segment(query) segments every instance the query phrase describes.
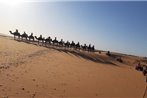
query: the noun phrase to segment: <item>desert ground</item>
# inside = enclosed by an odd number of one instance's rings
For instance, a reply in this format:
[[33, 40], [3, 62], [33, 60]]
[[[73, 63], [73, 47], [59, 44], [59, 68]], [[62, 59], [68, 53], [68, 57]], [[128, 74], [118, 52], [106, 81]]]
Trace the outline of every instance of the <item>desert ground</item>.
[[[135, 70], [135, 66], [140, 60], [144, 64], [146, 64], [145, 59], [141, 57], [134, 56], [117, 53], [113, 53], [113, 56], [107, 56], [105, 51], [100, 53], [98, 52], [93, 53], [84, 51], [64, 49], [65, 48], [51, 47], [45, 47], [32, 43], [28, 43], [14, 40], [13, 37], [10, 37], [1, 35], [0, 38], [0, 98], [143, 98], [146, 87], [147, 84], [145, 80], [145, 76], [143, 76], [142, 72]], [[117, 56], [121, 56], [123, 61], [122, 63], [115, 60]]]

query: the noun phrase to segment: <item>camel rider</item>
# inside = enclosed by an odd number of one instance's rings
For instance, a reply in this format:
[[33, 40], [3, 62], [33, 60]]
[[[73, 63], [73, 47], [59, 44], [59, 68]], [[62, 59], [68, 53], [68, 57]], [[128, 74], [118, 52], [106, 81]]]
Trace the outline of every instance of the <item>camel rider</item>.
[[16, 29], [16, 32], [18, 32], [18, 29]]
[[91, 44], [89, 44], [89, 48], [91, 48]]
[[40, 38], [42, 38], [42, 35], [40, 35]]
[[95, 50], [94, 44], [92, 47], [93, 51]]
[[68, 44], [71, 42], [67, 41]]
[[24, 35], [26, 35], [26, 32], [24, 32]]
[[55, 42], [57, 40], [56, 36], [55, 38]]
[[61, 39], [61, 42], [63, 42], [63, 39]]
[[74, 44], [74, 41], [72, 41], [72, 44]]

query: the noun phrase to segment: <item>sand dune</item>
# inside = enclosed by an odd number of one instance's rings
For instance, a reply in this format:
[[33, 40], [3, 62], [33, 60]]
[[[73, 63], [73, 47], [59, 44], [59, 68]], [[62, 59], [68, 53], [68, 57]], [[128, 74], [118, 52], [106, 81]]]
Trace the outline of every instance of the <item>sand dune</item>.
[[103, 51], [101, 54], [97, 53], [91, 53], [80, 51], [60, 49], [58, 48], [48, 48], [37, 45], [30, 44], [19, 41], [16, 41], [9, 37], [0, 36], [0, 97], [5, 98], [142, 98], [146, 87], [145, 78], [142, 73], [135, 70], [134, 66], [140, 58], [132, 56], [122, 55], [123, 63], [118, 62], [114, 57], [108, 57]]

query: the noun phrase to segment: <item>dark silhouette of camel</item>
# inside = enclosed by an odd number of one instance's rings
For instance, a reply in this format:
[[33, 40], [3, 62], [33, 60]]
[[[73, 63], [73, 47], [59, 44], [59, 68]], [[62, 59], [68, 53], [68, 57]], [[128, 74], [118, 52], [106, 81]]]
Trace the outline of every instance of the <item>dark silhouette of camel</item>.
[[59, 47], [63, 47], [64, 46], [64, 42], [62, 38], [61, 41], [57, 42], [59, 43]]
[[65, 48], [70, 48], [70, 42], [68, 40], [65, 44]]
[[19, 40], [20, 38], [20, 34], [16, 28], [16, 31], [14, 32], [10, 31], [9, 30], [10, 34], [14, 35], [14, 38], [15, 40], [17, 35]]
[[25, 38], [27, 41], [28, 36], [25, 32], [21, 35], [20, 35], [22, 40]]
[[58, 41], [56, 37], [55, 38], [52, 42], [54, 46], [55, 45], [58, 46]]
[[94, 52], [95, 50], [94, 44], [91, 48], [91, 44], [89, 44], [89, 47], [88, 45], [87, 50], [90, 52]]
[[44, 40], [45, 40], [42, 36], [41, 34], [37, 39], [37, 36], [34, 37], [38, 40], [38, 45], [41, 41], [42, 45], [44, 44]]
[[71, 44], [70, 43], [70, 48], [75, 48], [75, 42], [73, 40]]
[[83, 47], [83, 45], [81, 45], [81, 49], [85, 51], [88, 49], [87, 45], [85, 43]]
[[34, 37], [32, 32], [30, 36], [28, 36], [30, 42], [32, 39], [34, 42]]
[[80, 48], [80, 44], [79, 41], [76, 45], [75, 43], [75, 48], [80, 50], [81, 46]]
[[45, 39], [45, 46], [50, 45], [51, 45], [52, 40], [50, 36], [49, 37]]

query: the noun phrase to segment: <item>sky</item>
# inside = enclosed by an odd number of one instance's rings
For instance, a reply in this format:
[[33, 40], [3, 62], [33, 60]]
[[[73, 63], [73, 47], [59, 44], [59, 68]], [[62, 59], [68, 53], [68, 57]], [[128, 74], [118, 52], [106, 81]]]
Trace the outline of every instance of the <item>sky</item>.
[[85, 44], [90, 44], [95, 45], [96, 49], [108, 51], [112, 51], [117, 52], [129, 54], [141, 56], [147, 56], [147, 1], [92, 1], [94, 2], [88, 1], [71, 1], [73, 2], [65, 1], [58, 1], [54, 2], [38, 0], [40, 1], [38, 2], [33, 1], [29, 2], [18, 2], [10, 0], [14, 2], [5, 2], [9, 0], [0, 1], [0, 33], [9, 34], [9, 30], [16, 31], [14, 30], [18, 29], [20, 33], [23, 33], [24, 31], [29, 34], [32, 32], [38, 36], [41, 34], [45, 37], [51, 36], [52, 38], [57, 37], [58, 40], [61, 40], [62, 37], [64, 41], [70, 40], [69, 41], [75, 40], [73, 41], [78, 42], [82, 44], [87, 43]]

